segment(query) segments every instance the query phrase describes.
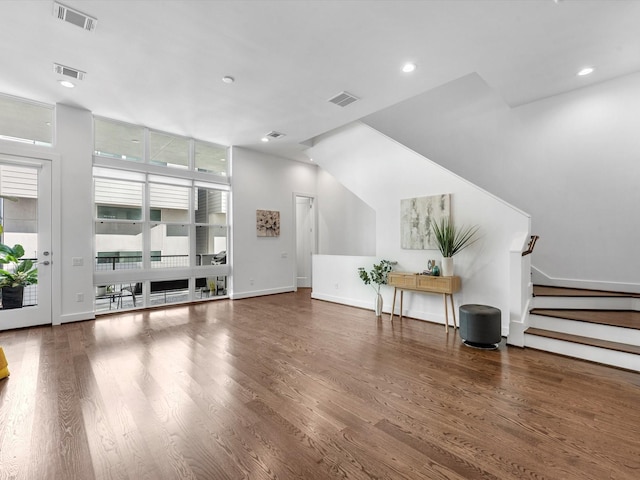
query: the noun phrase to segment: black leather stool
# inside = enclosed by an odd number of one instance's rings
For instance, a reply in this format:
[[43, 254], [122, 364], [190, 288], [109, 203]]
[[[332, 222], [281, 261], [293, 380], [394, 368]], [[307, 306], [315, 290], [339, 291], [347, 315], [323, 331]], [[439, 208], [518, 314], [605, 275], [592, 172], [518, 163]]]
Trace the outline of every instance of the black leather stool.
[[478, 348], [491, 349], [497, 349], [501, 339], [501, 311], [497, 308], [485, 305], [473, 304], [467, 304], [459, 307], [460, 335], [466, 345]]

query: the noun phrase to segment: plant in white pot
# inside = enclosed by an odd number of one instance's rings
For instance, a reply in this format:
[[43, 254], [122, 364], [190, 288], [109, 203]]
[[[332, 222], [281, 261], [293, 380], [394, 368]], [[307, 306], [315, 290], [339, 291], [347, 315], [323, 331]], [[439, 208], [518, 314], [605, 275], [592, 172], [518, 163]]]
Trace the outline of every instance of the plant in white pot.
[[480, 226], [463, 226], [458, 228], [446, 218], [442, 218], [440, 222], [432, 221], [431, 226], [439, 249], [443, 257], [441, 272], [442, 276], [454, 276], [453, 260], [453, 256], [474, 243], [478, 240], [477, 232]]
[[366, 285], [370, 285], [376, 293], [375, 311], [376, 316], [380, 317], [382, 313], [383, 300], [380, 291], [380, 287], [387, 284], [388, 274], [392, 271], [393, 267], [392, 262], [388, 260], [381, 260], [379, 264], [374, 264], [372, 269], [368, 273], [364, 267], [359, 267], [358, 270], [359, 276]]

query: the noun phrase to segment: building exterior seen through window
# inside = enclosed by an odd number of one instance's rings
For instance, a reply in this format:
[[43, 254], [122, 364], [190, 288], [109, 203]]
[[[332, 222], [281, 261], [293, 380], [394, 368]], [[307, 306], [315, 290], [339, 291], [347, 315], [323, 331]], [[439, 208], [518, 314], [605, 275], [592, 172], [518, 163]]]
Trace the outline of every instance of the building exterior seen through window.
[[227, 295], [228, 207], [230, 194], [228, 148], [104, 119], [95, 118], [94, 184], [94, 219], [96, 313], [123, 308], [140, 308], [152, 305], [190, 301]]

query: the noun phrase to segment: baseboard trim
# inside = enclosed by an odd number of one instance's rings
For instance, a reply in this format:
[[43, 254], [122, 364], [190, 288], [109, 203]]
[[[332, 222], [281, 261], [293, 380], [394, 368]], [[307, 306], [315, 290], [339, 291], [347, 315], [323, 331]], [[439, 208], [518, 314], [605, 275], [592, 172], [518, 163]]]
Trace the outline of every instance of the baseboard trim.
[[91, 320], [95, 319], [95, 312], [92, 311], [88, 312], [84, 312], [73, 314], [60, 315], [60, 323], [53, 323], [56, 325], [81, 321]]
[[242, 292], [236, 292], [232, 293], [229, 297], [231, 300], [235, 300], [276, 294], [285, 293], [295, 292], [295, 286], [287, 286], [273, 289], [269, 289], [252, 291]]

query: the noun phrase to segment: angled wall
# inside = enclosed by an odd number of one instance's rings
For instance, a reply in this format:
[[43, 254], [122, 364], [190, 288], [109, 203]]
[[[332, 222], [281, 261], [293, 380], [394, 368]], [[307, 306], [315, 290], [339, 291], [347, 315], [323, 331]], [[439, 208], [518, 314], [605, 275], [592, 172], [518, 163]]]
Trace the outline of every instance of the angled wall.
[[[514, 238], [528, 237], [530, 219], [528, 215], [364, 124], [354, 123], [317, 138], [309, 152], [315, 162], [371, 207], [376, 212], [376, 257], [360, 257], [319, 256], [315, 259], [313, 293], [315, 297], [360, 306], [371, 305], [372, 291], [360, 283], [355, 265], [369, 267], [374, 258], [397, 261], [396, 271], [420, 272], [426, 269], [428, 259], [441, 259], [438, 250], [404, 250], [400, 248], [400, 200], [410, 198], [450, 193], [452, 217], [456, 224], [479, 225], [481, 229], [481, 240], [455, 257], [457, 275], [462, 277], [462, 291], [456, 295], [456, 304], [477, 303], [493, 305], [502, 310], [503, 333], [507, 335], [510, 315], [510, 252]], [[411, 295], [405, 304], [409, 316], [436, 321], [444, 321], [442, 300], [439, 296]], [[391, 304], [391, 288], [383, 289], [387, 312]]]
[[366, 117], [364, 122], [531, 214], [533, 233], [541, 236], [532, 257], [536, 281], [544, 284], [639, 292], [638, 262], [631, 261], [640, 243], [640, 229], [635, 221], [640, 200], [638, 154], [640, 150], [640, 72], [524, 105], [511, 108], [475, 73]]

